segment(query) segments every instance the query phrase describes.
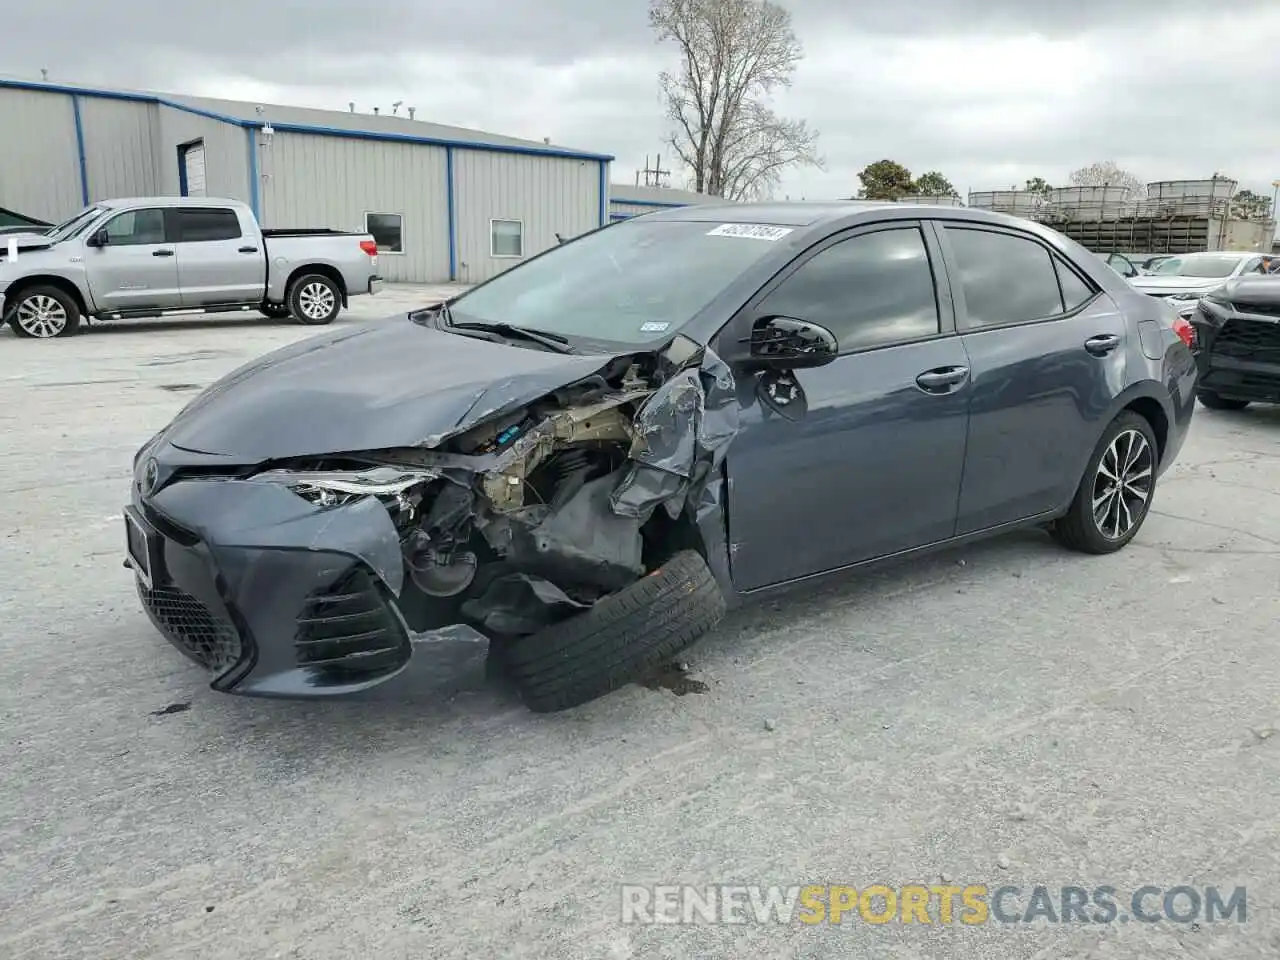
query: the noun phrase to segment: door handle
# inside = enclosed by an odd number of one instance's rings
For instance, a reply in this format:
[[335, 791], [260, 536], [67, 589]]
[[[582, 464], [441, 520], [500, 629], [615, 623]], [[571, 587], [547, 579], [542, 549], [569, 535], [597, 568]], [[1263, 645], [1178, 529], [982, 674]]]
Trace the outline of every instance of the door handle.
[[243, 246], [238, 249], [238, 253], [247, 254], [252, 254], [258, 252], [258, 248], [254, 246]]
[[170, 257], [174, 256], [174, 251], [170, 249], [160, 249], [152, 252], [153, 257]]
[[967, 367], [961, 366], [950, 366], [923, 372], [916, 377], [916, 383], [924, 391], [930, 393], [947, 393], [951, 387], [961, 384], [968, 377], [969, 371]]
[[1120, 337], [1112, 334], [1093, 336], [1085, 342], [1084, 347], [1091, 354], [1095, 356], [1103, 356], [1115, 350], [1120, 345]]

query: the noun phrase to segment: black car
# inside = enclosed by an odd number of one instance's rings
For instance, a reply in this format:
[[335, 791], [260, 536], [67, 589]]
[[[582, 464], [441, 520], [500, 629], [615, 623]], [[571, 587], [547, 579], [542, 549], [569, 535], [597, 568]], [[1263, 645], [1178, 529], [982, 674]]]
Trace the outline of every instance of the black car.
[[639, 677], [716, 625], [727, 604], [825, 574], [1039, 524], [1071, 549], [1098, 554], [1120, 550], [1142, 527], [1160, 474], [1179, 454], [1195, 405], [1190, 325], [1162, 302], [1139, 293], [1083, 247], [1042, 225], [973, 209], [840, 203], [691, 206], [628, 219], [558, 245], [441, 306], [296, 343], [251, 362], [205, 390], [137, 454], [126, 522], [129, 558], [145, 610], [170, 641], [210, 668], [215, 690], [259, 696], [328, 696], [408, 683], [432, 661], [415, 653], [463, 632], [483, 642], [537, 711], [573, 706]]
[[1229, 280], [1222, 287], [1199, 300], [1191, 321], [1195, 334], [1193, 350], [1199, 370], [1198, 398], [1203, 405], [1214, 410], [1241, 410], [1251, 402], [1280, 403], [1280, 276], [1251, 276]]

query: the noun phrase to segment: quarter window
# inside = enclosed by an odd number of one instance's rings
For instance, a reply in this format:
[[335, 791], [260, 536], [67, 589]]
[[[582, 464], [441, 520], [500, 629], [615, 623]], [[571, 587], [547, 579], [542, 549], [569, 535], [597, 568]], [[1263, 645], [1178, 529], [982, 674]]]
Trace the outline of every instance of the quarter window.
[[938, 306], [929, 255], [920, 229], [912, 227], [888, 229], [853, 237], [828, 246], [803, 264], [766, 297], [759, 310], [762, 315], [774, 315], [806, 320], [827, 327], [837, 338], [841, 353], [936, 335], [940, 329]]
[[507, 257], [518, 258], [523, 256], [523, 221], [496, 219], [491, 221], [491, 257]]
[[109, 246], [119, 246], [160, 244], [165, 242], [164, 213], [159, 209], [139, 209], [125, 212], [111, 219], [105, 227]]
[[187, 208], [178, 210], [178, 219], [181, 242], [209, 242], [236, 239], [242, 235], [238, 217], [233, 210], [222, 208]]
[[379, 253], [402, 254], [404, 250], [403, 243], [403, 215], [388, 213], [365, 213], [365, 231], [371, 235], [376, 243]]
[[1046, 248], [1033, 241], [1008, 234], [983, 230], [946, 226], [945, 230], [958, 267], [958, 281], [964, 296], [969, 327], [976, 328], [1047, 318], [1063, 313], [1063, 301], [1053, 263]]
[[1088, 284], [1071, 268], [1065, 263], [1054, 257], [1054, 263], [1057, 270], [1061, 288], [1063, 302], [1066, 313], [1074, 310], [1088, 301], [1096, 294], [1093, 288]]

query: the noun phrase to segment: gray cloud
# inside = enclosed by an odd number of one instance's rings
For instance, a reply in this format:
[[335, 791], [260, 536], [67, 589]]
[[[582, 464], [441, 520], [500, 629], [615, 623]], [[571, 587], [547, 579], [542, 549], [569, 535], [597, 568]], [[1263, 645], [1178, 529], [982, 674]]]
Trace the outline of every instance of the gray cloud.
[[[812, 198], [848, 195], [858, 188], [856, 172], [867, 163], [888, 156], [918, 171], [941, 169], [960, 189], [1005, 187], [1034, 175], [1060, 183], [1071, 169], [1099, 159], [1115, 159], [1145, 179], [1206, 176], [1221, 170], [1268, 194], [1280, 162], [1272, 160], [1279, 115], [1269, 92], [1280, 88], [1280, 10], [1273, 0], [1240, 0], [1208, 16], [1202, 0], [1166, 0], [1158, 5], [1096, 0], [922, 0], [906, 6], [844, 0], [789, 0], [797, 31], [809, 54], [778, 106], [789, 115], [807, 118], [820, 132], [828, 171], [794, 171], [783, 191]], [[0, 58], [4, 71], [37, 78], [43, 66], [58, 80], [344, 109], [349, 99], [365, 108], [402, 99], [417, 106], [419, 117], [615, 153], [618, 180], [629, 180], [646, 155], [659, 151], [667, 125], [660, 112], [655, 76], [669, 54], [654, 43], [647, 24], [645, 0], [605, 3], [595, 0], [389, 0], [363, 9], [345, 0], [222, 0], [214, 5], [155, 0], [44, 0], [6, 6]]]

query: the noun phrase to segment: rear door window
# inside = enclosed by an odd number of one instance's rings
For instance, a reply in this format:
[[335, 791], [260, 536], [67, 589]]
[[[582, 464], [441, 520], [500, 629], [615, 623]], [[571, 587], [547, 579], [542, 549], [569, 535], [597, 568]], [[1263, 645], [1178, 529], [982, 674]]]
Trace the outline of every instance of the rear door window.
[[218, 208], [184, 208], [177, 211], [178, 237], [179, 242], [208, 242], [238, 239], [242, 234], [237, 214], [232, 209]]
[[1064, 312], [1063, 298], [1054, 264], [1048, 249], [1031, 239], [985, 229], [946, 225], [943, 230], [953, 253], [958, 275], [951, 280], [961, 288], [966, 308], [968, 329], [975, 329], [1036, 320], [1059, 315]]

